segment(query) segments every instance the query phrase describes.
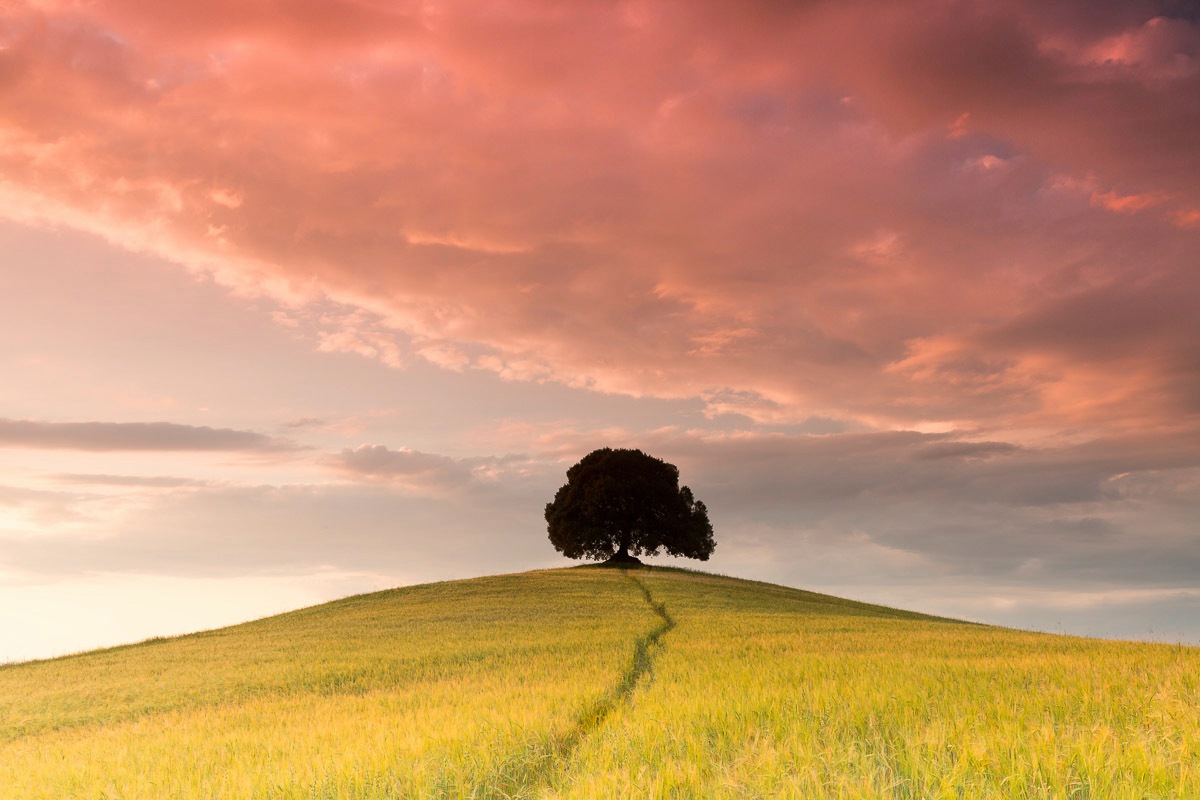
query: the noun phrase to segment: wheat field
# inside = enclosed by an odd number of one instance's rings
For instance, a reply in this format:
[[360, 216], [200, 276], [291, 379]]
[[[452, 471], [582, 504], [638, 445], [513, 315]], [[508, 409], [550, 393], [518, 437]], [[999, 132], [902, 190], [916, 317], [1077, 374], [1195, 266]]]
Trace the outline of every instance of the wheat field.
[[0, 667], [0, 796], [7, 798], [701, 798], [1200, 798], [1200, 649], [1180, 646], [1114, 642], [1029, 633], [944, 620], [761, 583], [680, 570], [582, 567], [425, 585], [363, 595], [234, 627], [56, 659]]

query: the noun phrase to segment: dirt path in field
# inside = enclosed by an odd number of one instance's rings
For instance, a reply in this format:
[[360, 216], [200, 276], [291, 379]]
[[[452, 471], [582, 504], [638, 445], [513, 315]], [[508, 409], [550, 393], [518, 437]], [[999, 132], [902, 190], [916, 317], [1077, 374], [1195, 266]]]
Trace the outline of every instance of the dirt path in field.
[[621, 681], [612, 692], [611, 697], [597, 706], [597, 714], [583, 717], [578, 728], [581, 732], [580, 739], [593, 730], [617, 707], [623, 704], [639, 683], [652, 669], [654, 661], [661, 647], [661, 638], [676, 626], [676, 622], [667, 611], [665, 604], [656, 601], [644, 583], [627, 571], [623, 571], [624, 576], [638, 588], [650, 608], [661, 620], [660, 625], [636, 641], [634, 655], [630, 666], [623, 675]]
[[648, 607], [662, 621], [655, 628], [635, 641], [633, 656], [629, 666], [606, 696], [580, 713], [571, 728], [533, 744], [516, 759], [507, 763], [486, 786], [480, 786], [482, 798], [535, 798], [539, 788], [546, 785], [564, 769], [572, 754], [586, 738], [602, 724], [612, 713], [625, 704], [637, 686], [651, 674], [656, 659], [663, 646], [661, 638], [677, 625], [663, 603], [656, 601], [646, 584], [626, 570], [622, 570], [622, 575], [633, 584], [642, 595]]

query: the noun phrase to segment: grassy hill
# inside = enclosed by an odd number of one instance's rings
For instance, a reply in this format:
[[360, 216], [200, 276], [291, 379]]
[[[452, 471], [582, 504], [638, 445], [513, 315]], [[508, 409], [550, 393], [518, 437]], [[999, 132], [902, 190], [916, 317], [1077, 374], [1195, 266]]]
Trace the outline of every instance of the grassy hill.
[[687, 798], [1200, 798], [1200, 649], [1100, 641], [1013, 631], [934, 618], [766, 584], [669, 569], [622, 571], [587, 567], [424, 585], [364, 595], [225, 629], [44, 661], [0, 667], [0, 795], [6, 798]]

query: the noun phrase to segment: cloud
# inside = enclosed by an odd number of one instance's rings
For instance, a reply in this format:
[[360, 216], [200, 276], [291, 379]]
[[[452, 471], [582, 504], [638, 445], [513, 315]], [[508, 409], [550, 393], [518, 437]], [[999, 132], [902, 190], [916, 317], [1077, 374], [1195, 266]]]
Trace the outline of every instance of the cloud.
[[49, 528], [72, 525], [89, 520], [84, 510], [88, 497], [77, 492], [50, 491], [16, 486], [0, 485], [0, 533], [24, 535], [29, 529]]
[[140, 574], [190, 578], [232, 577], [329, 569], [414, 575], [434, 580], [558, 565], [560, 560], [545, 539], [541, 494], [518, 490], [480, 494], [464, 503], [461, 497], [409, 491], [406, 487], [383, 484], [200, 486], [169, 493], [139, 493], [115, 515], [84, 526], [42, 526], [34, 532], [2, 531], [0, 567], [28, 581], [52, 581], [93, 574]]
[[812, 435], [712, 432], [668, 428], [645, 432], [560, 430], [535, 437], [538, 457], [554, 459], [563, 469], [597, 445], [639, 447], [680, 467], [682, 480], [708, 505], [720, 542], [714, 569], [758, 569], [763, 576], [799, 586], [847, 582], [899, 586], [956, 581], [969, 574], [984, 584], [1085, 588], [1185, 586], [1200, 564], [1200, 548], [1191, 519], [1200, 512], [1200, 443], [1194, 435], [1126, 436], [1037, 446], [965, 439], [961, 435], [888, 432]]
[[391, 449], [384, 445], [362, 445], [356, 448], [347, 448], [327, 461], [339, 474], [356, 479], [385, 482], [417, 492], [451, 493], [471, 488], [482, 488], [502, 480], [509, 482], [526, 479], [531, 475], [531, 460], [524, 456], [479, 457], [456, 459], [442, 455], [426, 453], [407, 448]]
[[[426, 580], [563, 564], [546, 540], [542, 510], [572, 463], [598, 445], [639, 447], [680, 467], [681, 478], [708, 507], [719, 545], [711, 569], [926, 610], [1052, 628], [1074, 602], [1074, 630], [1138, 635], [1131, 609], [1150, 599], [1173, 625], [1195, 601], [1188, 589], [1200, 564], [1194, 521], [1200, 514], [1200, 442], [1168, 433], [1030, 445], [944, 433], [874, 432], [812, 434], [691, 430], [677, 427], [646, 430], [548, 428], [503, 434], [528, 442], [528, 455], [458, 457], [380, 445], [347, 448], [322, 462], [341, 481], [260, 485], [103, 475], [64, 476], [74, 491], [0, 490], [0, 567], [28, 582], [71, 580], [90, 574], [147, 574], [200, 578], [306, 573], [315, 570], [417, 575]], [[1104, 608], [1113, 611], [1113, 629], [1099, 626]]]
[[1194, 22], [1185, 19], [1156, 16], [1147, 20], [1140, 26], [1130, 28], [1095, 42], [1074, 54], [1078, 61], [1094, 69], [1103, 69], [1113, 76], [1156, 83], [1190, 78], [1200, 73], [1200, 32]]
[[[715, 399], [711, 410], [778, 422], [821, 416], [883, 426], [1105, 426], [1194, 411], [1187, 320], [1173, 312], [1150, 332], [1155, 357], [1138, 363], [1124, 350], [1087, 349], [1099, 322], [1079, 308], [1052, 328], [1023, 325], [1073, 307], [1081, 294], [1107, 291], [1128, 315], [1148, 320], [1157, 306], [1196, 306], [1195, 231], [1183, 224], [1199, 205], [1197, 22], [1158, 3], [970, 2], [754, 4], [636, 2], [565, 9], [538, 1], [496, 3], [486, 15], [469, 3], [385, 7], [329, 0], [280, 13], [259, 5], [222, 15], [193, 3], [172, 4], [171, 14], [116, 0], [97, 4], [30, 4], [13, 8], [0, 53], [2, 214], [86, 228], [211, 272], [228, 285], [298, 304], [328, 296], [354, 310], [331, 323], [314, 346], [376, 358], [399, 368], [419, 357], [443, 366], [640, 396]], [[1080, 402], [1102, 384], [1126, 386], [1100, 403]]]
[[[568, 8], [539, 0], [408, 5], [326, 0], [298, 5], [10, 2], [0, 40], [0, 214], [28, 224], [76, 227], [179, 262], [262, 304], [289, 336], [310, 336], [312, 349], [409, 370], [422, 359], [470, 382], [475, 372], [636, 397], [685, 398], [708, 414], [697, 427], [498, 430], [471, 433], [519, 456], [429, 452], [385, 444], [392, 435], [329, 408], [288, 408], [282, 435], [317, 437], [334, 451], [294, 486], [233, 486], [114, 475], [109, 465], [58, 479], [74, 491], [0, 497], [13, 538], [3, 555], [24, 570], [227, 572], [331, 564], [351, 571], [388, 563], [451, 564], [439, 550], [459, 536], [476, 572], [529, 565], [546, 546], [539, 513], [569, 464], [599, 445], [642, 447], [677, 464], [719, 527], [714, 569], [741, 568], [789, 583], [888, 587], [895, 597], [968, 584], [1002, 587], [1005, 601], [1050, 583], [1087, 598], [1104, 583], [1177, 601], [1200, 565], [1194, 529], [1200, 487], [1200, 353], [1195, 334], [1200, 156], [1200, 20], [1187, 4], [1141, 0], [741, 3], [646, 0]], [[259, 432], [159, 423], [44, 422], [0, 420], [0, 446], [89, 451], [281, 452], [293, 446]]]
[[948, 441], [946, 442], [936, 442], [925, 446], [914, 456], [918, 459], [984, 459], [1000, 455], [1008, 455], [1017, 452], [1020, 448], [1012, 444], [1001, 442], [978, 442]]
[[205, 485], [204, 482], [192, 479], [167, 476], [148, 476], [118, 475], [87, 473], [67, 473], [50, 476], [55, 483], [75, 484], [93, 486], [134, 487], [159, 488], [170, 489]]
[[294, 445], [256, 432], [185, 425], [165, 422], [139, 423], [88, 422], [65, 423], [0, 418], [0, 447], [94, 451], [193, 451], [278, 452], [296, 449]]
[[1104, 193], [1094, 192], [1091, 197], [1092, 204], [1119, 213], [1135, 213], [1161, 204], [1168, 199], [1162, 194], [1151, 193], [1128, 195], [1118, 195], [1114, 190]]
[[80, 476], [117, 495], [0, 490], [3, 567], [27, 581], [59, 580], [86, 574], [135, 573], [198, 577], [226, 577], [319, 569], [415, 574], [431, 579], [562, 564], [545, 539], [541, 510], [564, 478], [565, 469], [594, 445], [638, 446], [681, 467], [681, 478], [709, 508], [719, 544], [712, 569], [946, 613], [969, 581], [976, 600], [957, 607], [982, 619], [1008, 622], [1018, 606], [980, 606], [988, 596], [1016, 599], [1029, 624], [1050, 625], [1064, 600], [1044, 597], [1046, 587], [1078, 599], [1107, 593], [1125, 606], [1142, 596], [1169, 599], [1192, 584], [1200, 559], [1193, 521], [1200, 512], [1200, 446], [1173, 438], [1096, 440], [1042, 447], [910, 432], [803, 435], [705, 432], [669, 428], [639, 433], [565, 430], [535, 438], [529, 456], [459, 458], [377, 445], [345, 450], [328, 462], [345, 481], [327, 484], [251, 485], [192, 483], [163, 492], [157, 481], [107, 481], [105, 476]]
[[390, 481], [419, 490], [443, 490], [463, 487], [471, 481], [471, 470], [463, 464], [449, 457], [406, 449], [393, 450], [383, 445], [364, 445], [353, 449], [347, 448], [331, 461], [335, 469], [352, 476]]

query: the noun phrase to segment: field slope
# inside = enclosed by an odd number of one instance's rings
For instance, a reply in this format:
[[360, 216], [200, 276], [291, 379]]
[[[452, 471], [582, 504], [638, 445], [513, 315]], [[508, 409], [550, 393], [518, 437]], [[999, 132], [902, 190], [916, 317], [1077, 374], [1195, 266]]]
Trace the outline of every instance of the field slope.
[[1018, 632], [933, 618], [766, 584], [683, 571], [573, 568], [426, 585], [365, 595], [225, 629], [45, 661], [0, 667], [0, 793], [6, 798], [685, 798], [1200, 798], [1200, 649], [1175, 646], [1109, 642]]

